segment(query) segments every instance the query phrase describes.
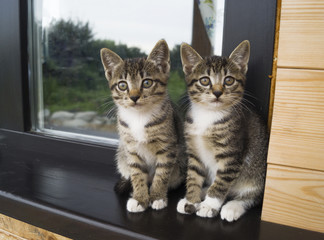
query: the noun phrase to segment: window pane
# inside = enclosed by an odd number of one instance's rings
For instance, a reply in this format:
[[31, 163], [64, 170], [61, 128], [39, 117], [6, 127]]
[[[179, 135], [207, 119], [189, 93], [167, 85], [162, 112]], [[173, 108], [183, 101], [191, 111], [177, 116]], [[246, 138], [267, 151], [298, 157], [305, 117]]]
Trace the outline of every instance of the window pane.
[[[183, 0], [176, 1], [170, 0], [157, 1], [143, 0], [134, 1], [130, 0], [119, 1], [113, 0], [71, 0], [67, 1], [59, 0], [33, 0], [31, 6], [30, 35], [31, 71], [31, 78], [33, 86], [34, 129], [41, 132], [57, 134], [56, 130], [60, 131], [104, 137], [116, 139], [118, 137], [115, 126], [116, 114], [105, 77], [99, 54], [100, 49], [104, 47], [113, 50], [123, 58], [129, 58], [146, 56], [158, 40], [163, 38], [168, 42], [171, 53], [171, 70], [169, 84], [169, 94], [176, 103], [185, 90], [184, 78], [181, 65], [179, 47], [182, 42], [191, 43], [193, 16], [193, 1]], [[204, 22], [206, 31], [213, 28], [213, 21]], [[202, 16], [210, 20], [206, 14], [200, 4]], [[216, 38], [210, 37], [210, 41]]]

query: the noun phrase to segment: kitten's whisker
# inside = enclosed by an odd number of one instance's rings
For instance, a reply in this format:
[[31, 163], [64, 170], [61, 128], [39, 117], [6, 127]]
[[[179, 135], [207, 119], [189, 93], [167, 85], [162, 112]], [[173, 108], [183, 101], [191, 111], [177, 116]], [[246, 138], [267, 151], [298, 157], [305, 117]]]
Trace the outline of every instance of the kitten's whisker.
[[115, 104], [111, 101], [112, 102], [106, 102], [97, 107], [97, 109], [102, 110], [108, 109], [109, 108]]
[[108, 119], [115, 118], [117, 117], [117, 107], [116, 106], [112, 106], [107, 113], [106, 116]]
[[255, 106], [256, 105], [252, 102], [244, 98], [242, 98], [242, 102], [245, 102], [253, 106], [254, 108]]
[[245, 105], [243, 101], [239, 101], [238, 104], [240, 106], [246, 110], [246, 111], [251, 112], [252, 112], [250, 108], [249, 107]]
[[244, 95], [248, 96], [256, 100], [258, 100], [252, 93], [247, 90], [245, 90]]

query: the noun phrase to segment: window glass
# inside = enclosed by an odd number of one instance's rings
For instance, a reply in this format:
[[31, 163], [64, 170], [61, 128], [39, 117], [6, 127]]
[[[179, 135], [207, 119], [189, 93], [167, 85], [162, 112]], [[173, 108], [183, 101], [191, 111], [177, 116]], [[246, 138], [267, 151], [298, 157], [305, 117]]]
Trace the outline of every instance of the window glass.
[[[113, 50], [123, 58], [147, 56], [157, 41], [163, 38], [168, 42], [171, 54], [171, 70], [168, 88], [171, 99], [177, 102], [185, 90], [184, 78], [181, 65], [179, 48], [182, 41], [191, 44], [194, 14], [194, 2], [186, 0], [165, 0], [161, 1], [141, 0], [125, 0], [121, 1], [111, 0], [71, 0], [67, 1], [59, 0], [35, 0], [30, 2], [30, 20], [29, 29], [31, 66], [30, 64], [33, 102], [34, 130], [50, 134], [63, 135], [74, 133], [77, 138], [82, 134], [113, 139], [118, 138], [115, 125], [116, 119], [116, 113], [104, 75], [99, 53], [103, 47]], [[215, 28], [217, 21], [214, 14], [219, 7], [216, 1], [197, 1], [204, 24], [207, 33], [214, 51], [221, 49], [221, 43], [215, 44]], [[222, 33], [222, 29], [218, 28], [218, 37]]]

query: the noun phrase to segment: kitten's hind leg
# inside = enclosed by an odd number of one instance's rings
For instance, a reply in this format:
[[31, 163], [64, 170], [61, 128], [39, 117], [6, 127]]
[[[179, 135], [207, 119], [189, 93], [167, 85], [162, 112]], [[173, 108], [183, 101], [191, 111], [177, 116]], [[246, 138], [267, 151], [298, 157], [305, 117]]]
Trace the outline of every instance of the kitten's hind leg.
[[[236, 190], [235, 193], [234, 198], [233, 198], [224, 205], [223, 205], [220, 213], [221, 219], [225, 220], [229, 222], [235, 221], [239, 219], [246, 211], [259, 203], [261, 199], [262, 194], [262, 190], [258, 188], [245, 186], [247, 187], [245, 187], [240, 189], [240, 192], [239, 190], [234, 188]], [[233, 194], [233, 191], [230, 193]]]
[[246, 211], [250, 207], [252, 200], [232, 200], [223, 205], [220, 214], [221, 219], [230, 222], [238, 220]]
[[121, 179], [115, 184], [114, 189], [117, 194], [122, 195], [129, 195], [132, 191], [132, 187], [130, 179], [127, 179], [123, 177], [121, 177]]

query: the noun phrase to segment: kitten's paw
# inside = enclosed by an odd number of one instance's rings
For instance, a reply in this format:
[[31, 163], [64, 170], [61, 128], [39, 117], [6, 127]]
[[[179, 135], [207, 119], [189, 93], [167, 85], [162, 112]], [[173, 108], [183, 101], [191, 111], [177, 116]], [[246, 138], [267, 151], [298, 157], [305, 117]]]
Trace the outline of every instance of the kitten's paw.
[[161, 199], [157, 200], [154, 200], [151, 207], [153, 208], [151, 209], [159, 210], [165, 208], [167, 205], [167, 200]]
[[145, 211], [145, 209], [136, 199], [132, 198], [130, 198], [127, 202], [127, 210], [130, 212], [132, 212], [136, 213], [137, 212], [141, 212]]
[[214, 209], [205, 203], [202, 202], [199, 207], [199, 209], [196, 213], [197, 216], [203, 217], [207, 217], [211, 218], [216, 216], [218, 212], [216, 209]]
[[191, 214], [195, 212], [199, 204], [198, 203], [194, 204], [190, 202], [185, 198], [182, 199], [178, 202], [177, 209], [178, 212], [184, 214]]
[[240, 201], [232, 200], [234, 201], [230, 201], [227, 203], [222, 207], [220, 215], [222, 220], [226, 220], [229, 222], [235, 221], [241, 217], [245, 212], [245, 209], [242, 202]]
[[216, 198], [212, 198], [208, 196], [207, 195], [204, 201], [200, 203], [198, 211], [195, 214], [201, 217], [207, 217], [211, 218], [217, 216], [218, 213], [222, 202], [220, 201]]

